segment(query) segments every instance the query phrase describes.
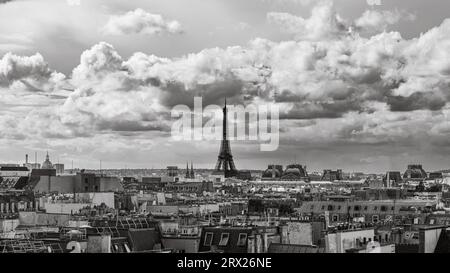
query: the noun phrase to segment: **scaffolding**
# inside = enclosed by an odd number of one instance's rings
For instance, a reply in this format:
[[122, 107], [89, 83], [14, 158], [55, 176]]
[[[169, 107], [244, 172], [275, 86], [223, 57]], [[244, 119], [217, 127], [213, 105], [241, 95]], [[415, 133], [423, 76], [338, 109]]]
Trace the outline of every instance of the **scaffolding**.
[[63, 251], [60, 245], [56, 243], [47, 243], [43, 241], [35, 241], [27, 239], [9, 239], [0, 241], [0, 249], [2, 253], [62, 253]]

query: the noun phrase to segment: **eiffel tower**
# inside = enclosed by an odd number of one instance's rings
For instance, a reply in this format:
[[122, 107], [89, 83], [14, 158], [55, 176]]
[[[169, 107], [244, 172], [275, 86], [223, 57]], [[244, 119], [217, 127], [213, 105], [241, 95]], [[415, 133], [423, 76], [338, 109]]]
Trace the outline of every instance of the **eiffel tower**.
[[225, 105], [223, 109], [223, 138], [221, 142], [220, 150], [218, 158], [215, 169], [216, 172], [223, 172], [226, 178], [236, 176], [238, 173], [235, 166], [231, 152], [230, 143], [227, 137], [227, 111], [226, 98], [225, 101]]

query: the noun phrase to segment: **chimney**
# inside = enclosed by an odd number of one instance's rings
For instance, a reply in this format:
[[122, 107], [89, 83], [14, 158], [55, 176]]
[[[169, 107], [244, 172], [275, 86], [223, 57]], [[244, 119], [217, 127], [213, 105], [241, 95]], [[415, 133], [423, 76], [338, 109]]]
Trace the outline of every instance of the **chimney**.
[[26, 159], [25, 163], [28, 164], [28, 154], [26, 154]]

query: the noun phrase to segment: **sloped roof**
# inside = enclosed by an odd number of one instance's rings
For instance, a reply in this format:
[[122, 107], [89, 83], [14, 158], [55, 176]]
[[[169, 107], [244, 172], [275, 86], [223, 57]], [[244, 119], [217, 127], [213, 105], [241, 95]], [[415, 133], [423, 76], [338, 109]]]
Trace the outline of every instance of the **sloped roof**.
[[22, 189], [27, 185], [28, 181], [28, 177], [0, 177], [0, 188], [7, 189]]
[[28, 171], [28, 168], [27, 167], [23, 167], [7, 166], [2, 166], [0, 169], [2, 171]]
[[147, 229], [129, 229], [128, 234], [128, 236], [131, 242], [133, 251], [146, 251], [153, 250], [155, 245], [161, 243], [160, 234], [160, 233], [153, 228], [149, 228]]
[[309, 245], [303, 245], [287, 244], [271, 243], [269, 246], [268, 253], [325, 253], [325, 249], [323, 248], [318, 247]]

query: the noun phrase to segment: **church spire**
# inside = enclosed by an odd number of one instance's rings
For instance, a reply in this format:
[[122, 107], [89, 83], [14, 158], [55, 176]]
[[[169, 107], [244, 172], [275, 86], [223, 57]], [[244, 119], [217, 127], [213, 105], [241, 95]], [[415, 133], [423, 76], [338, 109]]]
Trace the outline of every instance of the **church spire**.
[[189, 178], [190, 177], [189, 166], [188, 161], [186, 164], [186, 169], [185, 178]]
[[191, 167], [190, 174], [190, 178], [193, 178], [191, 179], [195, 178], [195, 175], [193, 167], [193, 163], [191, 160]]

